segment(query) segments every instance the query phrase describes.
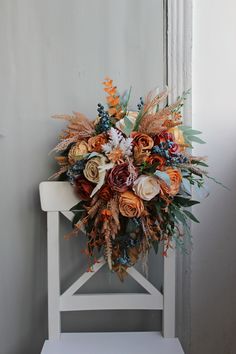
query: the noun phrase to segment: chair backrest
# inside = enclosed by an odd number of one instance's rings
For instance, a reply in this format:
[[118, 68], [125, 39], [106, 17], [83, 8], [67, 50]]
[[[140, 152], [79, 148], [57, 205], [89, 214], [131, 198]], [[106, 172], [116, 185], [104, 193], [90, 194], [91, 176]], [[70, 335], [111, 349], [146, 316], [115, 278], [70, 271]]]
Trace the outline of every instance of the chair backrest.
[[42, 182], [40, 185], [40, 197], [42, 210], [47, 212], [47, 234], [48, 276], [48, 315], [49, 339], [56, 339], [60, 337], [61, 329], [60, 312], [65, 311], [101, 310], [137, 309], [142, 310], [163, 310], [163, 327], [162, 329], [164, 337], [175, 337], [175, 251], [171, 250], [166, 258], [164, 256], [164, 275], [163, 294], [157, 289], [140, 273], [133, 267], [128, 269], [129, 275], [135, 279], [147, 292], [147, 294], [134, 293], [114, 294], [77, 294], [76, 292], [107, 262], [102, 258], [93, 267], [94, 272], [87, 272], [83, 274], [62, 294], [60, 290], [59, 243], [59, 212], [71, 221], [73, 217], [73, 213], [69, 211], [72, 206], [79, 202], [78, 198], [74, 193], [73, 187], [67, 182]]

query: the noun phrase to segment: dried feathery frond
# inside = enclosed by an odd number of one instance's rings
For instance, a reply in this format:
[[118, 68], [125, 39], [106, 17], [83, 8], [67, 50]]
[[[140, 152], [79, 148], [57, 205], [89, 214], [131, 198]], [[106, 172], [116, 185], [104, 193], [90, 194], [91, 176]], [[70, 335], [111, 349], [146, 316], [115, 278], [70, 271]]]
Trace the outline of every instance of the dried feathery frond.
[[148, 114], [144, 115], [140, 122], [139, 128], [138, 131], [152, 136], [160, 133], [167, 128], [167, 122], [173, 121], [173, 122], [175, 126], [176, 121], [174, 119], [173, 111], [180, 105], [181, 101], [181, 98], [174, 103], [169, 106], [168, 106], [153, 114]]
[[57, 178], [62, 174], [66, 172], [68, 168], [67, 166], [63, 166], [65, 167], [61, 167], [59, 171], [55, 173], [51, 176], [47, 179], [49, 180], [52, 180]]
[[208, 159], [208, 157], [206, 156], [191, 156], [190, 154], [186, 153], [186, 156], [192, 161], [207, 161]]
[[154, 107], [161, 103], [163, 101], [168, 97], [168, 94], [169, 92], [167, 87], [165, 90], [158, 94], [154, 96], [154, 92], [157, 90], [153, 90], [149, 92], [146, 98], [145, 103], [143, 109], [143, 114], [145, 114]]
[[152, 136], [158, 134], [167, 128], [163, 125], [167, 118], [167, 116], [166, 115], [162, 115], [161, 112], [159, 112], [155, 114], [149, 114], [143, 117], [139, 126], [139, 132], [147, 134]]
[[157, 234], [157, 230], [158, 231], [156, 227], [150, 217], [148, 213], [146, 214], [148, 215], [142, 216], [141, 220], [142, 224], [142, 226], [144, 233], [148, 240], [151, 239], [158, 242], [159, 238]]
[[54, 115], [53, 118], [65, 120], [69, 122], [68, 126], [66, 130], [64, 130], [64, 134], [62, 137], [63, 140], [70, 138], [74, 136], [77, 136], [77, 141], [79, 137], [82, 138], [86, 138], [91, 137], [94, 133], [94, 127], [93, 122], [88, 119], [85, 115], [79, 112], [73, 112], [73, 115]]
[[104, 242], [105, 240], [104, 249], [104, 254], [108, 264], [110, 270], [112, 270], [112, 247], [111, 236], [111, 232], [109, 223], [109, 219], [105, 219], [103, 223], [102, 229], [102, 233], [104, 236]]
[[111, 221], [112, 233], [112, 238], [115, 238], [116, 235], [120, 229], [119, 213], [118, 200], [117, 196], [116, 196], [112, 198], [109, 203], [109, 208], [112, 214], [112, 217], [113, 221]]
[[70, 232], [65, 235], [64, 238], [67, 239], [68, 239], [74, 236], [78, 235], [79, 231], [81, 231], [84, 226], [88, 223], [89, 219], [89, 218], [87, 215], [81, 219], [78, 223], [74, 225], [74, 229]]
[[101, 199], [98, 199], [94, 205], [87, 207], [85, 207], [87, 211], [88, 217], [91, 219], [95, 216], [98, 211], [100, 207], [103, 202]]
[[195, 166], [197, 165], [191, 164], [180, 164], [178, 167], [181, 169], [186, 169], [195, 174], [201, 177], [204, 175], [208, 175], [208, 172], [198, 167]]
[[132, 247], [128, 249], [128, 254], [131, 264], [135, 264], [138, 260], [139, 256], [139, 253], [136, 247]]
[[66, 156], [56, 156], [55, 158], [56, 162], [60, 165], [59, 166], [63, 167], [67, 166], [67, 167], [69, 166], [68, 157]]
[[61, 114], [61, 115], [59, 114], [55, 114], [57, 115], [53, 115], [52, 118], [57, 119], [65, 120], [70, 122], [74, 122], [73, 121], [75, 117], [72, 115], [65, 115]]
[[55, 151], [56, 152], [58, 152], [66, 150], [70, 144], [74, 143], [78, 141], [78, 135], [75, 135], [67, 139], [62, 140], [61, 142], [56, 145], [56, 147], [51, 150], [49, 154]]

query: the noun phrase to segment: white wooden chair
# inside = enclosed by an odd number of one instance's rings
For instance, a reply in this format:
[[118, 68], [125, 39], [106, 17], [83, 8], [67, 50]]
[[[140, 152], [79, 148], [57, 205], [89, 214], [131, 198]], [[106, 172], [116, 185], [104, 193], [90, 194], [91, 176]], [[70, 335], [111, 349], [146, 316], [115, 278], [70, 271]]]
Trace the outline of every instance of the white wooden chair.
[[[47, 212], [48, 291], [48, 321], [49, 339], [46, 340], [41, 353], [46, 354], [143, 354], [148, 350], [148, 354], [180, 354], [184, 353], [178, 340], [175, 336], [175, 250], [171, 251], [168, 256], [164, 258], [164, 285], [162, 294], [141, 274], [134, 267], [128, 270], [130, 276], [134, 278], [148, 293], [144, 294], [77, 294], [76, 292], [105, 264], [104, 258], [94, 265], [94, 272], [86, 272], [62, 294], [60, 290], [59, 245], [59, 212], [71, 220], [73, 216], [69, 209], [78, 202], [78, 198], [74, 194], [73, 189], [68, 182], [41, 182], [40, 187], [40, 197], [42, 210]], [[162, 334], [158, 332], [76, 333], [61, 333], [60, 312], [65, 311], [106, 310], [122, 310], [120, 309], [163, 310], [163, 323]]]

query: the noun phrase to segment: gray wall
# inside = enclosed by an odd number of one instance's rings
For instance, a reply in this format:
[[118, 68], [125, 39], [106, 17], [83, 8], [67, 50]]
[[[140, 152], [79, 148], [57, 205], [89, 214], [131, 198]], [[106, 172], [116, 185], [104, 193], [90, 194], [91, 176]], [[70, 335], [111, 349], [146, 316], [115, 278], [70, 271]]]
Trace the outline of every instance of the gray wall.
[[195, 128], [204, 131], [204, 135], [207, 145], [198, 147], [198, 154], [209, 156], [210, 173], [228, 186], [231, 190], [227, 191], [213, 183], [209, 183], [211, 194], [209, 198], [205, 200], [201, 206], [195, 208], [195, 213], [201, 221], [201, 225], [196, 225], [193, 230], [193, 243], [192, 262], [191, 315], [192, 321], [191, 330], [192, 354], [236, 354], [236, 338], [235, 334], [236, 320], [236, 238], [235, 230], [236, 210], [236, 171], [235, 167], [236, 155], [235, 135], [236, 131], [236, 108], [235, 104], [236, 54], [235, 46], [236, 28], [235, 18], [236, 4], [234, 0], [220, 1], [222, 0], [206, 0], [204, 1], [194, 1], [193, 70], [193, 122]]
[[[150, 88], [163, 84], [163, 17], [162, 0], [101, 0], [97, 1], [87, 0], [0, 0], [0, 134], [0, 150], [1, 172], [0, 194], [1, 198], [0, 215], [1, 226], [0, 247], [0, 354], [39, 354], [44, 339], [47, 335], [46, 266], [46, 239], [45, 216], [40, 210], [38, 191], [39, 181], [46, 180], [56, 169], [52, 157], [47, 154], [55, 144], [60, 130], [65, 124], [50, 119], [51, 115], [57, 113], [69, 113], [74, 110], [79, 110], [94, 118], [96, 113], [96, 103], [105, 98], [100, 83], [107, 74], [113, 77], [121, 89], [127, 88], [130, 84], [135, 88], [134, 95], [136, 99]], [[160, 324], [160, 319], [157, 314], [134, 312], [119, 312], [101, 314], [97, 312], [63, 316], [63, 330], [109, 330], [156, 329]], [[66, 287], [86, 265], [80, 249], [84, 241], [82, 237], [67, 242], [63, 240], [63, 232], [69, 229], [70, 225], [65, 222], [61, 237], [62, 253], [62, 288]], [[98, 275], [95, 284], [88, 286], [91, 290], [101, 284], [100, 290], [104, 292], [104, 287], [113, 291], [120, 286], [116, 278], [107, 274]], [[128, 281], [124, 288], [138, 290], [137, 285]], [[150, 272], [150, 279], [157, 283], [155, 269]]]

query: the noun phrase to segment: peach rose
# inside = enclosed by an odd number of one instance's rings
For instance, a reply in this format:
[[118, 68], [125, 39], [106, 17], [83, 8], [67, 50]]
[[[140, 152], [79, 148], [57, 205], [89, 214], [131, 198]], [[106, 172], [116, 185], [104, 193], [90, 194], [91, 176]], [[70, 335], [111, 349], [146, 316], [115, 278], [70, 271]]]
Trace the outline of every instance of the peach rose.
[[77, 160], [81, 160], [83, 157], [83, 155], [87, 154], [89, 148], [87, 142], [82, 140], [83, 141], [79, 141], [74, 145], [72, 147], [69, 151], [68, 155], [68, 159], [70, 163], [70, 164], [74, 164]]
[[164, 193], [169, 195], [171, 196], [175, 196], [179, 191], [180, 185], [182, 180], [182, 176], [180, 171], [171, 167], [169, 167], [164, 171], [169, 175], [170, 181], [170, 186], [168, 186], [165, 182], [161, 181], [160, 180], [161, 189]]
[[88, 144], [90, 153], [91, 152], [101, 152], [102, 150], [102, 144], [103, 146], [106, 142], [107, 144], [107, 139], [106, 135], [102, 133], [102, 134], [97, 135], [90, 138], [89, 137]]
[[133, 188], [134, 193], [142, 199], [148, 201], [149, 201], [155, 197], [160, 191], [160, 186], [158, 182], [157, 178], [153, 177], [154, 176], [141, 175], [134, 181]]
[[180, 144], [180, 150], [184, 150], [186, 144], [185, 141], [183, 133], [178, 127], [174, 127], [170, 129], [169, 128], [169, 132], [173, 135], [173, 139], [179, 146]]
[[119, 199], [119, 208], [120, 212], [123, 216], [131, 218], [136, 217], [140, 217], [144, 210], [144, 206], [142, 200], [132, 192], [131, 191], [128, 191], [121, 193]]
[[154, 146], [154, 142], [152, 138], [149, 135], [136, 132], [132, 132], [130, 135], [133, 140], [133, 144], [142, 148], [142, 150], [149, 150]]

